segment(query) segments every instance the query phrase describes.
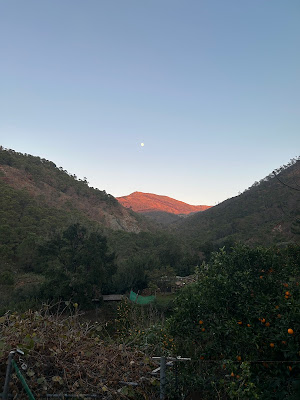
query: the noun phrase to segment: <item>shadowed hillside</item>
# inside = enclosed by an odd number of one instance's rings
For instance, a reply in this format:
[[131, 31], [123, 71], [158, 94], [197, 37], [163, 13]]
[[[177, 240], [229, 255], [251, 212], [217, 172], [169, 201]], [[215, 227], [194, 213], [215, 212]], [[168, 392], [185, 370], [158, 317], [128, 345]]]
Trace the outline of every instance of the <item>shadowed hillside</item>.
[[[54, 208], [56, 213], [60, 210], [64, 212], [75, 214], [79, 214], [84, 218], [97, 223], [104, 227], [119, 230], [124, 230], [130, 232], [139, 232], [148, 228], [148, 223], [129, 210], [121, 206], [117, 200], [111, 195], [102, 190], [89, 187], [87, 180], [78, 179], [75, 175], [71, 175], [61, 167], [57, 167], [53, 162], [30, 155], [18, 153], [12, 150], [0, 148], [0, 183], [3, 187], [2, 192], [2, 199], [4, 207], [6, 202], [3, 196], [3, 190], [15, 191], [15, 201], [24, 195], [36, 202], [39, 208], [43, 207]], [[23, 202], [25, 216], [26, 213], [26, 203]]]
[[259, 182], [255, 182], [250, 188], [238, 196], [231, 198], [204, 212], [196, 214], [180, 221], [177, 226], [180, 233], [198, 244], [212, 242], [221, 244], [225, 242], [239, 240], [253, 244], [268, 244], [286, 242], [300, 242], [300, 160], [294, 159], [289, 164], [278, 169]]

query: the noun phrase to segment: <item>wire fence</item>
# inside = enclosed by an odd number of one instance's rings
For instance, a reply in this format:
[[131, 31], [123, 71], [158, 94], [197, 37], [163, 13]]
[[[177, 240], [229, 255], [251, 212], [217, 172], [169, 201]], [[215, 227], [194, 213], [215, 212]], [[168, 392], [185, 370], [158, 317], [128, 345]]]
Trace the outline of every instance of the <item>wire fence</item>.
[[[239, 365], [257, 365], [267, 367], [278, 365], [288, 366], [288, 368], [300, 364], [300, 360], [227, 360], [201, 360], [179, 357], [171, 357], [159, 356], [151, 358], [160, 365], [149, 373], [159, 381], [159, 389], [154, 397], [163, 400], [167, 398], [178, 399], [183, 399], [191, 388], [188, 383], [190, 376], [186, 375], [191, 373], [192, 369], [200, 378], [202, 367], [206, 368], [212, 365], [216, 365], [226, 369], [226, 366]], [[35, 400], [34, 395], [30, 389], [14, 358], [15, 354], [21, 351], [11, 351], [8, 358], [5, 381], [4, 385], [3, 392], [0, 396], [3, 400], [7, 400], [11, 398], [18, 398], [9, 394], [11, 381], [13, 370], [21, 383], [28, 399]], [[105, 398], [105, 394], [101, 393], [80, 394], [66, 393], [45, 393], [43, 397], [39, 396], [39, 398]], [[134, 390], [140, 385], [140, 381], [134, 382], [119, 381], [120, 386], [130, 387], [131, 391], [122, 391], [124, 395], [130, 395], [134, 394]], [[300, 383], [300, 373], [299, 376], [295, 376], [292, 380]], [[224, 372], [224, 376], [229, 377], [236, 376], [232, 373], [226, 375]]]

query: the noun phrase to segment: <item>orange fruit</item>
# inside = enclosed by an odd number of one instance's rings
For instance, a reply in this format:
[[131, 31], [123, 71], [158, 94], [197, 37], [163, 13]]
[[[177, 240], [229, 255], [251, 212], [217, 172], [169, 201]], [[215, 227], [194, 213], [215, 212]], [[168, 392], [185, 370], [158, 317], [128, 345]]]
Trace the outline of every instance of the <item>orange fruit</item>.
[[288, 286], [288, 284], [287, 283], [283, 283], [283, 286], [287, 288]]
[[267, 322], [266, 321], [265, 318], [262, 318], [261, 321], [263, 323]]
[[293, 334], [294, 333], [293, 329], [289, 328], [288, 331], [289, 334]]
[[261, 279], [264, 277], [262, 276], [258, 277]]
[[234, 377], [236, 375], [232, 372], [231, 371], [231, 376]]
[[285, 295], [289, 296], [291, 294], [289, 293], [291, 292], [287, 291], [286, 290]]
[[242, 321], [238, 321], [238, 324], [241, 325], [242, 325]]
[[238, 356], [236, 357], [238, 361], [241, 361], [241, 356]]
[[292, 371], [292, 367], [290, 366], [286, 367], [290, 370], [288, 371]]
[[200, 359], [203, 360], [204, 360], [204, 356], [200, 356]]
[[199, 324], [203, 324], [203, 321], [201, 320], [200, 319]]
[[286, 341], [282, 341], [282, 344], [286, 345], [287, 342]]
[[241, 377], [238, 375], [236, 375], [236, 378], [239, 379]]
[[251, 325], [249, 324], [247, 324], [247, 327], [251, 327]]
[[270, 347], [273, 348], [275, 347], [275, 344], [274, 343], [270, 343]]
[[285, 294], [285, 298], [288, 299], [290, 297], [286, 295]]
[[205, 328], [202, 328], [201, 331], [204, 332], [205, 330]]
[[270, 326], [270, 323], [268, 322], [264, 325], [268, 327]]
[[279, 306], [277, 305], [274, 307], [277, 309], [279, 309]]

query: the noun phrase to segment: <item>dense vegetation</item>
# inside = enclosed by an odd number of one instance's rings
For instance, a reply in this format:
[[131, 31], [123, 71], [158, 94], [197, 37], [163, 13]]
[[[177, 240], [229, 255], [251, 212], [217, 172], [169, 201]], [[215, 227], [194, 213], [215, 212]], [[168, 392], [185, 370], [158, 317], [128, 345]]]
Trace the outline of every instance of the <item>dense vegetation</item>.
[[35, 183], [41, 185], [42, 182], [54, 187], [62, 192], [66, 192], [72, 188], [76, 194], [83, 196], [96, 196], [99, 200], [114, 204], [118, 204], [117, 200], [112, 196], [106, 193], [105, 190], [100, 190], [89, 187], [86, 177], [82, 180], [75, 175], [71, 175], [61, 167], [57, 167], [54, 163], [45, 159], [27, 154], [23, 154], [10, 149], [5, 149], [0, 146], [0, 165], [4, 165], [21, 170], [27, 173]]
[[192, 362], [186, 369], [186, 379], [199, 390], [203, 391], [202, 398], [217, 398], [217, 391], [226, 398], [267, 399], [291, 399], [300, 381], [300, 346], [300, 246], [290, 246], [286, 248], [266, 248], [260, 247], [252, 249], [244, 246], [237, 246], [229, 253], [222, 250], [214, 255], [208, 264], [204, 263], [198, 270], [198, 282], [185, 288], [177, 297], [175, 310], [169, 321], [169, 332], [174, 338], [178, 354], [192, 357]]
[[[190, 356], [192, 361], [179, 365], [179, 377], [170, 369], [168, 394], [170, 400], [181, 398], [191, 391], [197, 391], [203, 400], [218, 399], [291, 399], [296, 396], [299, 375], [300, 289], [300, 246], [299, 161], [295, 161], [258, 183], [241, 195], [206, 211], [185, 219], [177, 233], [159, 230], [132, 212], [123, 209], [112, 196], [89, 187], [86, 179], [80, 180], [46, 160], [0, 148], [0, 241], [0, 325], [0, 356], [4, 361], [10, 348], [18, 345], [25, 349], [27, 361], [41, 364], [32, 364], [28, 377], [38, 394], [47, 390], [43, 386], [55, 391], [64, 385], [73, 393], [102, 392], [117, 398], [155, 398], [158, 394], [156, 380], [149, 380], [144, 388], [118, 390], [114, 375], [106, 377], [104, 371], [97, 371], [105, 378], [100, 387], [88, 373], [88, 368], [77, 368], [85, 374], [78, 387], [61, 364], [67, 361], [70, 375], [79, 373], [70, 367], [74, 363], [92, 367], [93, 351], [98, 354], [100, 362], [105, 364], [105, 357], [118, 358], [118, 350], [125, 351], [116, 367], [124, 371], [125, 381], [139, 376], [126, 374], [125, 359], [128, 355], [148, 373], [149, 355]], [[125, 293], [131, 290], [157, 290], [159, 282], [172, 281], [176, 275], [188, 275], [196, 272], [197, 281], [180, 290], [174, 304], [157, 297], [157, 303], [145, 308], [125, 301], [101, 324], [88, 327], [73, 319], [65, 321], [59, 314], [65, 306], [77, 311], [95, 308], [95, 299], [103, 314], [106, 308], [101, 302], [102, 294]], [[47, 308], [39, 312], [41, 303], [55, 303], [56, 318]], [[78, 338], [84, 344], [80, 352], [73, 347], [72, 338]], [[113, 230], [107, 223], [110, 216], [117, 222]], [[60, 351], [56, 341], [64, 342], [64, 351]], [[44, 328], [53, 324], [57, 327], [55, 335], [53, 330]], [[99, 355], [97, 345], [100, 340], [102, 349]], [[51, 343], [51, 348], [45, 352], [46, 343]], [[13, 313], [16, 309], [26, 314]], [[126, 226], [135, 227], [127, 232]]]
[[[25, 308], [41, 301], [57, 299], [72, 299], [82, 305], [91, 306], [92, 299], [101, 297], [102, 293], [123, 293], [131, 289], [140, 290], [147, 287], [152, 278], [153, 273], [157, 275], [157, 270], [170, 267], [173, 275], [191, 273], [198, 260], [187, 247], [182, 245], [179, 239], [166, 232], [159, 232], [146, 223], [143, 218], [129, 211], [140, 225], [146, 227], [148, 231], [136, 233], [110, 229], [98, 219], [93, 220], [90, 213], [80, 204], [87, 198], [92, 203], [87, 203], [91, 209], [93, 204], [100, 210], [105, 208], [108, 214], [123, 209], [114, 198], [102, 191], [89, 188], [86, 181], [78, 180], [49, 161], [8, 150], [0, 149], [0, 167], [4, 168], [0, 181], [0, 283], [2, 294], [0, 301], [0, 312], [4, 313], [7, 308], [21, 307]], [[61, 193], [71, 193], [66, 202], [60, 203]], [[78, 202], [72, 204], [70, 199], [77, 196]], [[49, 191], [50, 185], [54, 191]]]
[[179, 223], [178, 228], [181, 235], [188, 238], [193, 243], [193, 247], [201, 250], [206, 249], [217, 249], [225, 243], [240, 241], [253, 245], [270, 245], [284, 242], [299, 243], [300, 237], [297, 233], [299, 229], [300, 207], [300, 160], [294, 159], [289, 163], [270, 174], [259, 182], [255, 182], [252, 186], [243, 193], [205, 211], [186, 218]]

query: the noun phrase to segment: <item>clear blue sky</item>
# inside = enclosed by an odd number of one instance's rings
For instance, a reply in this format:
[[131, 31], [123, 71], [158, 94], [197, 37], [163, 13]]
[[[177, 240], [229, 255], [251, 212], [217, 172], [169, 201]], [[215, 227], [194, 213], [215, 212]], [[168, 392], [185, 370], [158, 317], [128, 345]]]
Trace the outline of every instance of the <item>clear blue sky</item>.
[[165, 195], [193, 204], [215, 204], [235, 195], [300, 153], [300, 0], [145, 0], [11, 0], [0, 2], [0, 145], [46, 158], [81, 178], [86, 176], [90, 184], [116, 196], [126, 195], [136, 190]]

